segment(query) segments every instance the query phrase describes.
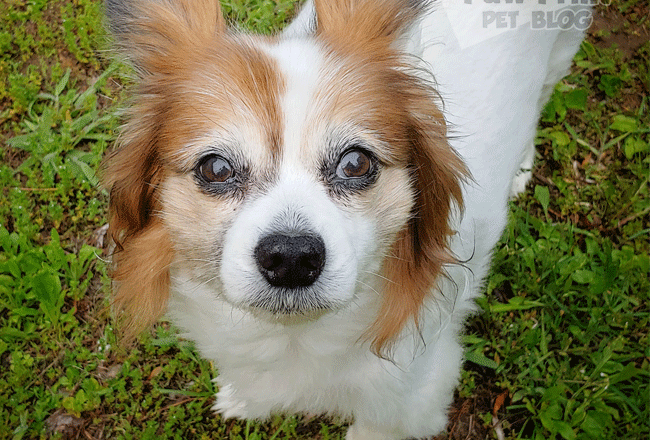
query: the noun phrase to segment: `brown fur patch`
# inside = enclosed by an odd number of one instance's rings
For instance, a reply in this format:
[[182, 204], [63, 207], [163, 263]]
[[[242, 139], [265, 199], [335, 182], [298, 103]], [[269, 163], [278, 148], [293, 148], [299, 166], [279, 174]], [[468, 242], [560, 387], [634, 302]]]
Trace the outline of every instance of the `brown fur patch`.
[[317, 33], [326, 39], [334, 47], [363, 52], [370, 53], [387, 48], [394, 43], [424, 10], [427, 2], [423, 1], [403, 0], [315, 0], [314, 4], [317, 15]]
[[178, 67], [174, 61], [181, 59], [170, 59], [169, 56], [185, 54], [202, 43], [215, 42], [219, 36], [225, 33], [226, 27], [219, 2], [215, 0], [164, 0], [160, 1], [144, 0], [135, 0], [131, 2], [106, 0], [106, 11], [109, 21], [109, 25], [118, 46], [126, 57], [132, 61], [140, 71], [162, 73], [172, 71]]
[[246, 44], [231, 47], [232, 51], [225, 59], [229, 60], [228, 72], [230, 77], [223, 80], [235, 94], [241, 94], [243, 102], [250, 106], [253, 114], [257, 116], [259, 126], [265, 130], [265, 143], [273, 156], [278, 156], [282, 145], [283, 117], [280, 101], [285, 89], [284, 79], [279, 75], [277, 67], [274, 61], [257, 49]]

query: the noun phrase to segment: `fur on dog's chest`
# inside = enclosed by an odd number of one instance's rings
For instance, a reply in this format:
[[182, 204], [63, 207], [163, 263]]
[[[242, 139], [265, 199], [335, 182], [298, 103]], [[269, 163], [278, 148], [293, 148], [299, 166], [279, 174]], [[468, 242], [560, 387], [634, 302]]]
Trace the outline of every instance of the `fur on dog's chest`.
[[[403, 340], [390, 359], [381, 359], [371, 353], [367, 342], [357, 338], [372, 320], [376, 310], [369, 298], [359, 300], [355, 307], [314, 321], [298, 320], [290, 325], [269, 321], [268, 317], [257, 319], [233, 307], [227, 302], [214, 297], [211, 291], [179, 274], [175, 274], [169, 317], [188, 333], [184, 335], [194, 341], [202, 355], [214, 361], [219, 373], [215, 380], [219, 388], [215, 408], [227, 416], [262, 419], [273, 413], [285, 413], [334, 414], [345, 417], [359, 416], [360, 402], [381, 399], [381, 420], [398, 419], [404, 404], [417, 405], [418, 400], [432, 393], [440, 393], [453, 387], [458, 373], [460, 348], [456, 339], [463, 316], [473, 308], [470, 301], [441, 306], [445, 301], [429, 304], [439, 313], [422, 325], [423, 334]], [[441, 399], [439, 405], [443, 407], [449, 402]], [[367, 411], [376, 412], [377, 408], [367, 407]]]

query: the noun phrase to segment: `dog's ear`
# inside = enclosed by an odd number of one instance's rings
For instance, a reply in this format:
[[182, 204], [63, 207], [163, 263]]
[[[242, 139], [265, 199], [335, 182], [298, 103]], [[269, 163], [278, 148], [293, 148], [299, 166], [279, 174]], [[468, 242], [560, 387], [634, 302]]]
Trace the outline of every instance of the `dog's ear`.
[[169, 269], [173, 256], [172, 246], [162, 222], [156, 215], [160, 208], [158, 189], [162, 179], [163, 168], [154, 146], [142, 132], [142, 137], [125, 138], [120, 146], [105, 162], [103, 168], [103, 183], [110, 191], [109, 220], [109, 235], [115, 244], [111, 275], [114, 281], [111, 304], [123, 337], [127, 341], [149, 327], [164, 313], [169, 295]]
[[141, 75], [152, 72], [163, 73], [178, 68], [175, 64], [180, 62], [187, 53], [203, 43], [214, 43], [217, 37], [225, 32], [226, 26], [218, 0], [106, 0], [105, 11], [108, 22], [108, 27], [115, 39], [116, 45]]
[[410, 114], [409, 129], [409, 161], [415, 197], [415, 203], [410, 220], [399, 233], [391, 251], [385, 261], [383, 270], [386, 281], [382, 306], [371, 331], [373, 352], [385, 357], [402, 330], [411, 320], [417, 329], [421, 309], [427, 296], [432, 294], [440, 277], [444, 275], [444, 265], [458, 263], [449, 250], [450, 237], [454, 234], [450, 222], [454, 214], [460, 216], [462, 209], [462, 183], [470, 175], [462, 160], [448, 143], [443, 115], [436, 106], [436, 96], [432, 89], [422, 86], [419, 91], [408, 93], [406, 99]]
[[429, 2], [424, 0], [315, 0], [314, 5], [316, 12], [316, 31], [319, 36], [338, 49], [345, 49], [353, 51], [363, 51], [377, 54], [395, 45], [409, 28], [426, 9]]

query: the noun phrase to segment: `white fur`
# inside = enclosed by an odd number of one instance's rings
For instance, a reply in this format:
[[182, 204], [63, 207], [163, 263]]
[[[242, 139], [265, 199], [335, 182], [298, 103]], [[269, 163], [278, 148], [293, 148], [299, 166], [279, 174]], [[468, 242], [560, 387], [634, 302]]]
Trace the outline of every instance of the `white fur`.
[[[283, 101], [285, 120], [285, 143], [278, 183], [266, 194], [243, 204], [226, 232], [220, 273], [211, 275], [210, 282], [201, 281], [188, 264], [178, 261], [172, 271], [172, 297], [168, 315], [195, 341], [202, 355], [217, 362], [219, 391], [215, 408], [226, 417], [264, 418], [275, 412], [332, 413], [354, 418], [347, 439], [398, 439], [433, 435], [444, 429], [462, 361], [462, 349], [457, 339], [466, 316], [474, 310], [473, 299], [481, 293], [481, 283], [489, 267], [490, 254], [506, 223], [508, 196], [522, 191], [529, 176], [534, 154], [533, 141], [540, 109], [551, 93], [553, 85], [564, 75], [583, 35], [578, 31], [515, 29], [465, 48], [458, 44], [458, 32], [473, 32], [461, 23], [450, 23], [444, 8], [434, 8], [412, 32], [407, 46], [422, 52], [423, 66], [432, 71], [444, 102], [444, 114], [451, 128], [451, 143], [468, 165], [475, 182], [464, 187], [465, 213], [461, 220], [456, 220], [452, 251], [467, 264], [447, 268], [451, 280], [441, 280], [438, 287], [443, 293], [425, 303], [420, 334], [407, 327], [397, 344], [390, 361], [373, 355], [361, 337], [375, 319], [378, 308], [379, 271], [387, 244], [376, 238], [379, 220], [334, 205], [308, 171], [312, 165], [301, 151], [315, 147], [322, 129], [310, 103], [320, 84], [334, 73], [309, 36], [313, 10], [310, 2], [277, 46], [264, 47], [288, 82]], [[318, 316], [280, 320], [261, 318], [246, 308], [248, 296], [262, 281], [250, 254], [259, 237], [273, 228], [278, 218], [294, 218], [324, 238], [329, 255], [317, 289], [329, 293], [336, 310]], [[407, 175], [397, 175], [396, 180], [407, 181]]]

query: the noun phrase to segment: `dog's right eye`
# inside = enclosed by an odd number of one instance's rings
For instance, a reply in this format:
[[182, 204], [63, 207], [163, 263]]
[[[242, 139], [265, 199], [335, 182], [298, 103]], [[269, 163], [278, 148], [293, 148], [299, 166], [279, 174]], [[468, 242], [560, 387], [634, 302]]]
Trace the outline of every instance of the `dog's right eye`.
[[211, 155], [202, 159], [198, 165], [197, 171], [201, 178], [210, 183], [229, 183], [234, 177], [235, 173], [233, 168], [229, 162], [221, 156], [215, 155]]
[[371, 159], [367, 153], [360, 149], [352, 149], [345, 153], [338, 163], [336, 173], [339, 178], [346, 179], [356, 179], [363, 178], [372, 171], [372, 163]]

